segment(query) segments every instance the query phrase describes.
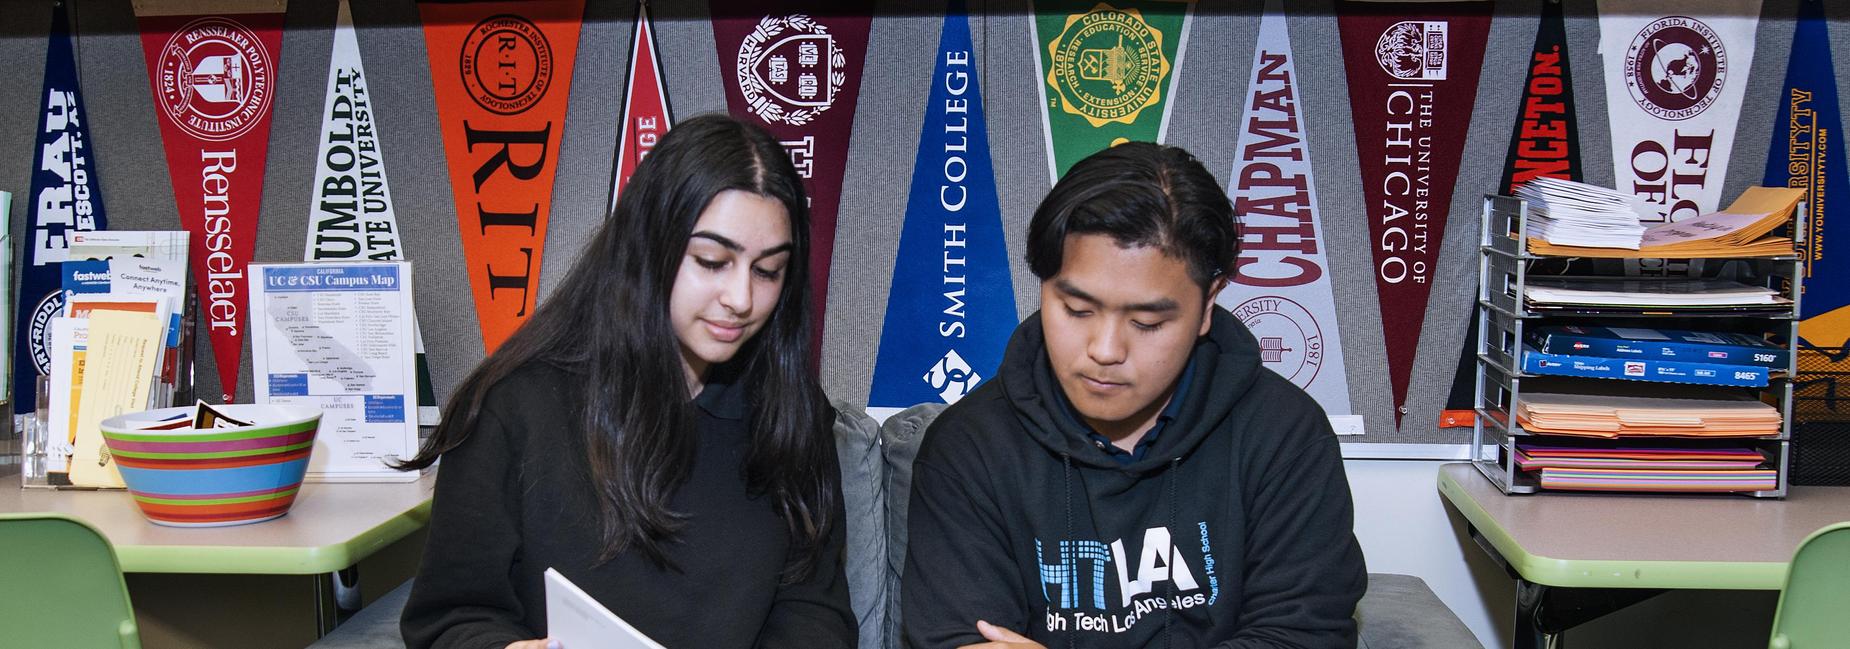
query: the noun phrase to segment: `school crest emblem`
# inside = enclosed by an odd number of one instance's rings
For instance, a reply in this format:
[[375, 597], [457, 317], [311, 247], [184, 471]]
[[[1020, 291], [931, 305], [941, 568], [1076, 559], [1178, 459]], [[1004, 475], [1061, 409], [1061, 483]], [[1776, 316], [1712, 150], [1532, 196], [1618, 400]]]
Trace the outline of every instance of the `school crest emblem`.
[[765, 16], [742, 41], [736, 59], [736, 74], [744, 100], [754, 114], [767, 122], [802, 126], [831, 107], [846, 80], [847, 60], [827, 28], [805, 15], [798, 14], [782, 17]]
[[1061, 33], [1046, 46], [1052, 64], [1045, 81], [1052, 91], [1050, 101], [1065, 112], [1083, 117], [1094, 128], [1113, 122], [1132, 124], [1143, 109], [1160, 104], [1163, 82], [1170, 72], [1172, 63], [1163, 52], [1163, 33], [1151, 27], [1138, 9], [1119, 10], [1105, 3], [1100, 3], [1088, 12], [1069, 16]]

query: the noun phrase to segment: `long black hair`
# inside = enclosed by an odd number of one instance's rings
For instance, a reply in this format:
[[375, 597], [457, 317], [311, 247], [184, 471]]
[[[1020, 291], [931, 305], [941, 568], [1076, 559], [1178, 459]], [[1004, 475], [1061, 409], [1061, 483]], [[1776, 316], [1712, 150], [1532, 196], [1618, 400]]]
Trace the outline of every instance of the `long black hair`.
[[547, 362], [573, 371], [585, 379], [572, 387], [583, 412], [578, 412], [604, 545], [600, 561], [637, 549], [661, 566], [671, 567], [663, 549], [690, 514], [669, 509], [670, 497], [687, 478], [693, 461], [692, 406], [681, 353], [668, 313], [669, 297], [696, 221], [713, 198], [725, 190], [740, 190], [777, 200], [788, 214], [793, 245], [781, 294], [767, 324], [731, 361], [708, 370], [733, 376], [749, 394], [751, 443], [743, 474], [752, 493], [768, 494], [787, 525], [797, 559], [781, 577], [789, 583], [813, 572], [839, 503], [839, 475], [833, 471], [832, 410], [807, 364], [811, 349], [808, 208], [800, 178], [780, 144], [761, 129], [721, 115], [705, 115], [676, 124], [638, 166], [614, 208], [560, 284], [523, 325], [463, 380], [445, 407], [441, 424], [418, 454], [398, 468], [421, 469], [463, 442], [476, 426], [484, 398], [493, 387], [530, 362]]

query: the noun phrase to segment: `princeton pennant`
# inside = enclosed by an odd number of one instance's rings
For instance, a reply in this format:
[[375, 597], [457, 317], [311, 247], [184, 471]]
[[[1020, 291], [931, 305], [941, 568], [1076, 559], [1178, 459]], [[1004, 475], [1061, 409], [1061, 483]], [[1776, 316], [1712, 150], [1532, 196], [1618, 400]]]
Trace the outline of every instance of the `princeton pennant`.
[[1833, 68], [1828, 29], [1820, 0], [1807, 0], [1801, 3], [1784, 85], [1779, 101], [1764, 181], [1767, 186], [1785, 186], [1806, 189], [1806, 227], [1810, 230], [1800, 246], [1805, 276], [1799, 332], [1805, 346], [1830, 350], [1835, 362], [1844, 361], [1843, 349], [1850, 340], [1850, 283], [1843, 279], [1850, 275], [1850, 254], [1828, 255], [1827, 244], [1847, 238], [1838, 232], [1850, 226], [1850, 214], [1836, 207], [1850, 195], [1850, 169], [1845, 166], [1841, 112]]
[[800, 176], [805, 179], [811, 218], [810, 280], [813, 296], [814, 362], [819, 362], [830, 269], [847, 152], [858, 98], [872, 12], [871, 3], [846, 3], [832, 6], [830, 14], [802, 13], [798, 7], [815, 3], [714, 0], [710, 3], [717, 50], [729, 111], [733, 116], [760, 124], [783, 144]]
[[1048, 156], [1052, 181], [1056, 183], [1073, 164], [1097, 151], [1127, 141], [1162, 142], [1166, 134], [1173, 87], [1181, 65], [1194, 3], [1162, 0], [1039, 0], [1033, 4], [1032, 27]]
[[14, 328], [13, 403], [15, 415], [33, 412], [36, 406], [36, 377], [50, 373], [50, 318], [63, 315], [62, 270], [72, 232], [107, 228], [96, 162], [76, 70], [65, 2], [54, 5], [33, 158], [30, 192], [25, 198], [27, 221]]
[[[1502, 194], [1511, 195], [1523, 184], [1539, 176], [1576, 181], [1582, 180], [1580, 148], [1561, 0], [1545, 0], [1538, 29], [1499, 187]], [[1468, 314], [1467, 334], [1439, 427], [1470, 427], [1475, 419], [1475, 363], [1478, 332], [1476, 315]]]
[[1008, 340], [1018, 322], [997, 193], [968, 18], [962, 0], [953, 0], [946, 16], [929, 88], [925, 113], [868, 404], [870, 412], [881, 419], [916, 403], [954, 403], [985, 379], [995, 375]]
[[610, 209], [613, 213], [619, 193], [642, 160], [672, 125], [672, 117], [647, 2], [640, 2], [633, 32], [624, 96], [624, 105], [613, 173]]
[[1369, 231], [1394, 402], [1397, 428], [1404, 414], [1407, 388], [1464, 147], [1489, 29], [1491, 2], [1389, 3], [1341, 1], [1337, 3], [1339, 33], [1348, 82]]
[[214, 352], [224, 402], [235, 402], [247, 318], [246, 270], [254, 250], [280, 51], [285, 2], [276, 0], [240, 4], [253, 13], [202, 16], [189, 14], [186, 2], [136, 0], [134, 4], [181, 225], [190, 232], [191, 260], [200, 306]]
[[[404, 255], [385, 168], [385, 159], [348, 2], [340, 0], [335, 27], [318, 153], [312, 212], [305, 247], [304, 261], [386, 261], [402, 259]], [[430, 427], [440, 422], [440, 410], [432, 388], [421, 330], [415, 336], [419, 424]]]
[[534, 307], [575, 55], [584, 5], [583, 0], [546, 0], [542, 1], [456, 4], [420, 3], [437, 109], [458, 217], [459, 231], [486, 353], [491, 353], [524, 322]]
[[1298, 93], [1291, 45], [1280, 1], [1269, 0], [1262, 19], [1237, 144], [1236, 159], [1228, 192], [1240, 221], [1241, 241], [1235, 274], [1216, 301], [1239, 318], [1260, 342], [1262, 364], [1308, 392], [1324, 409], [1339, 432], [1362, 433], [1359, 418], [1353, 418], [1315, 188], [1305, 135], [1307, 129]]

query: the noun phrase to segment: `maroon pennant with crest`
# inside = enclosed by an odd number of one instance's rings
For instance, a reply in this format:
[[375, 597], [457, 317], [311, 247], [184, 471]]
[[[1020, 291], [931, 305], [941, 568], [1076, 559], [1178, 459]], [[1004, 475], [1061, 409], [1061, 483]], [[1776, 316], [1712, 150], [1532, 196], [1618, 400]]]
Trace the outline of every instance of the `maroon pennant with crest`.
[[1465, 143], [1487, 40], [1491, 2], [1409, 3], [1346, 2], [1337, 2], [1339, 31], [1351, 102], [1370, 241], [1393, 392], [1397, 427], [1404, 414], [1407, 389]]
[[865, 3], [830, 4], [793, 2], [747, 2], [739, 0], [715, 0], [711, 3], [713, 28], [730, 114], [763, 126], [783, 143], [804, 183], [810, 201], [811, 279], [815, 350], [819, 361], [830, 267], [845, 164], [859, 91], [872, 11]]

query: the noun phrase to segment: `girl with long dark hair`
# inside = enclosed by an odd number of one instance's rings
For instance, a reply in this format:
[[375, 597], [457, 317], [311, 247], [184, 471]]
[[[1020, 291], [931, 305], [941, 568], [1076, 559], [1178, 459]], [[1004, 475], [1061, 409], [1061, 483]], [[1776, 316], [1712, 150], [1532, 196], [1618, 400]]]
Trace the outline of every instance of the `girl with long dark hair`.
[[810, 356], [808, 211], [800, 179], [779, 143], [760, 129], [722, 116], [701, 116], [677, 124], [638, 167], [610, 215], [565, 277], [525, 324], [467, 376], [446, 405], [441, 427], [404, 469], [426, 468], [442, 456], [425, 558], [403, 615], [402, 629], [409, 647], [517, 648], [558, 646], [538, 638], [545, 626], [543, 572], [554, 568], [633, 625], [667, 647], [854, 647], [856, 630], [843, 571], [844, 512], [828, 402], [806, 363]]

